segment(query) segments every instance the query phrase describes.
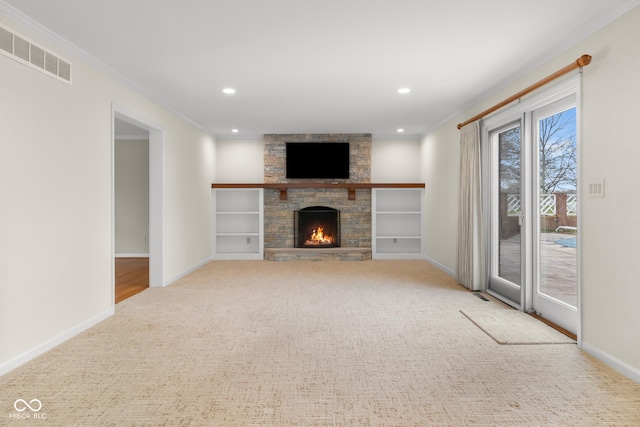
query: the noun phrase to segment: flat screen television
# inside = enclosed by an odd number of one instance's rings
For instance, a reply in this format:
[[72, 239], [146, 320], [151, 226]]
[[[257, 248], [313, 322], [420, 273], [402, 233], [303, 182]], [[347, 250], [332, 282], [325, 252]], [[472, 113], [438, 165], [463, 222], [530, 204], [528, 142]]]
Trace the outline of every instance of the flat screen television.
[[306, 142], [292, 142], [286, 144], [286, 179], [349, 179], [349, 165], [350, 159], [348, 142], [333, 143], [329, 142], [324, 143]]

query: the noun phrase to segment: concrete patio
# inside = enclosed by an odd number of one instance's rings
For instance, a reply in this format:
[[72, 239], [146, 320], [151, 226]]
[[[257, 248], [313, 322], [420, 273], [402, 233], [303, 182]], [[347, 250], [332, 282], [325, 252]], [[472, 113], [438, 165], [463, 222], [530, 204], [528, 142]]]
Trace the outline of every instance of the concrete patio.
[[[570, 233], [551, 232], [541, 234], [540, 249], [541, 258], [540, 262], [539, 287], [540, 292], [572, 306], [577, 307], [577, 249], [557, 243], [559, 240], [576, 238], [576, 234]], [[520, 234], [501, 241], [500, 262], [500, 276], [517, 284], [520, 284]]]

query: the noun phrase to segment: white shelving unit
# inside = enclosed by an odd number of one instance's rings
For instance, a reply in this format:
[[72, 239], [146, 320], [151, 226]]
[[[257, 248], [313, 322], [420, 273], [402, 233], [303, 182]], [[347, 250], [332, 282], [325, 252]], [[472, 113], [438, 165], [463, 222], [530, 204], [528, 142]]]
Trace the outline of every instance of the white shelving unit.
[[372, 193], [372, 259], [422, 259], [424, 255], [423, 220], [422, 210], [424, 197], [424, 188], [373, 188]]
[[237, 189], [216, 189], [212, 190], [214, 216], [213, 227], [213, 235], [214, 259], [235, 259], [240, 260], [255, 259], [262, 260], [264, 248], [263, 229], [263, 209], [264, 201], [263, 188], [239, 188]]

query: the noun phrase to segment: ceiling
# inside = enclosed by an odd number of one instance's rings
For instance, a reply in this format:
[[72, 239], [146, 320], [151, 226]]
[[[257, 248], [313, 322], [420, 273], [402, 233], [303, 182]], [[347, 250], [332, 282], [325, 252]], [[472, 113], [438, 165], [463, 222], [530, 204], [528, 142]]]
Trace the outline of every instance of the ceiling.
[[[49, 31], [90, 56], [82, 56], [92, 64], [101, 63], [114, 75], [218, 137], [249, 138], [268, 133], [371, 133], [377, 138], [416, 137], [572, 45], [626, 11], [640, 4], [640, 0], [540, 0], [534, 1], [492, 0], [321, 0], [120, 0], [98, 1], [74, 0], [0, 0], [0, 10], [44, 35]], [[229, 96], [221, 91], [230, 86], [237, 92]], [[409, 94], [398, 94], [398, 88], [409, 87]]]

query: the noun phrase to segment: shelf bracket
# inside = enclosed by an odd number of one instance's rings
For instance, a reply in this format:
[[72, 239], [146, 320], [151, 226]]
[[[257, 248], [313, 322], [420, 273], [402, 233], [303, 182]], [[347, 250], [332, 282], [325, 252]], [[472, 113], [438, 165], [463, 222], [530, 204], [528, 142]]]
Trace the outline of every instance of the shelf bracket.
[[348, 200], [356, 200], [356, 189], [354, 188], [348, 188]]
[[281, 188], [279, 189], [280, 193], [280, 200], [285, 201], [286, 201], [288, 197], [287, 196], [287, 188]]

